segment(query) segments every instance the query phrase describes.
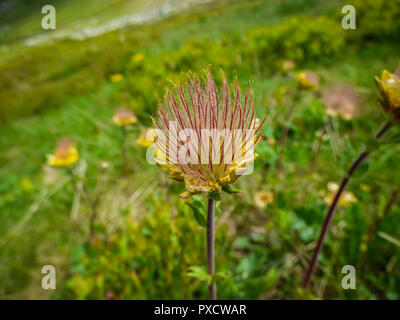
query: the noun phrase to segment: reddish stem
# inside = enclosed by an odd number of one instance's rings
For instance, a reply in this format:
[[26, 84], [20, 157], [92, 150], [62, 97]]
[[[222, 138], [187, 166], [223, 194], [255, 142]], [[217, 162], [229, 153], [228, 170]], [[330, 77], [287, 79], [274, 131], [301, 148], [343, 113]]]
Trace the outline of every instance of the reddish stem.
[[[366, 150], [361, 153], [353, 163], [348, 172], [348, 174], [342, 181], [339, 190], [338, 190], [325, 218], [321, 232], [310, 264], [303, 284], [303, 288], [307, 288], [311, 281], [312, 276], [315, 270], [318, 258], [322, 248], [324, 239], [340, 198], [346, 187], [351, 177], [355, 171], [363, 161], [367, 158], [371, 151]], [[375, 139], [380, 139], [388, 130], [392, 126], [392, 122], [386, 122], [381, 128], [375, 135]]]
[[210, 283], [208, 288], [209, 294], [209, 300], [216, 300], [216, 283], [214, 278], [215, 272], [214, 247], [215, 249], [215, 225], [214, 221], [215, 209], [215, 205], [216, 201], [210, 197], [208, 200], [207, 229], [207, 256], [208, 272], [212, 277], [211, 283]]

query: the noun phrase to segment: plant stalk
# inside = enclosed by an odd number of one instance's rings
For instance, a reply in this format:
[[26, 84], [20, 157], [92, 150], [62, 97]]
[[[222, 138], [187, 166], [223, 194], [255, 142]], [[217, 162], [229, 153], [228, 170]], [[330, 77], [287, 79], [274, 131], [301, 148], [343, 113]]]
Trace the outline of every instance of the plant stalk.
[[280, 150], [276, 164], [276, 177], [279, 177], [281, 169], [282, 169], [282, 164], [284, 153], [285, 146], [289, 131], [289, 126], [290, 126], [294, 111], [301, 96], [300, 92], [296, 92], [292, 102], [291, 108], [285, 118], [285, 122], [283, 128], [282, 135], [280, 141]]
[[296, 104], [293, 104], [287, 116], [286, 117], [286, 121], [284, 125], [282, 134], [280, 142], [280, 150], [277, 161], [276, 166], [276, 176], [278, 177], [280, 173], [281, 169], [285, 146], [289, 130], [289, 127], [292, 116], [295, 109]]
[[123, 173], [127, 173], [128, 169], [127, 163], [127, 159], [126, 142], [126, 134], [127, 134], [125, 126], [121, 126], [121, 152], [123, 169]]
[[[309, 172], [308, 174], [310, 178], [311, 178], [317, 166], [318, 159], [321, 149], [323, 142], [323, 138], [326, 132], [326, 122], [323, 127], [321, 135], [318, 139], [317, 144], [314, 150], [311, 163]], [[310, 184], [308, 182], [307, 184], [304, 188], [301, 198], [300, 203], [304, 205], [306, 198], [309, 188]]]
[[214, 219], [215, 215], [215, 206], [216, 202], [214, 199], [208, 198], [207, 225], [207, 258], [208, 272], [212, 278], [211, 282], [208, 287], [209, 295], [209, 300], [216, 300], [217, 296], [216, 295], [216, 283], [214, 278], [215, 272], [215, 223]]
[[91, 212], [89, 220], [89, 239], [90, 241], [93, 237], [95, 232], [95, 223], [97, 216], [97, 211], [98, 199], [92, 199], [91, 195], [85, 183], [86, 182], [82, 182], [81, 187], [81, 189], [79, 189], [78, 184], [78, 182], [71, 168], [66, 168], [66, 170], [71, 179], [72, 182], [74, 186], [75, 192], [79, 194], [82, 189], [83, 195], [83, 199], [86, 203], [91, 209]]
[[[346, 177], [342, 181], [339, 190], [338, 190], [325, 218], [323, 225], [317, 244], [303, 284], [303, 288], [306, 289], [309, 285], [316, 267], [317, 261], [322, 248], [324, 239], [328, 229], [330, 223], [332, 219], [336, 209], [339, 201], [344, 191], [352, 176], [356, 170], [360, 165], [369, 155], [370, 151], [366, 150], [361, 153], [353, 163], [350, 168], [348, 172]], [[378, 140], [389, 130], [392, 125], [391, 121], [387, 121], [378, 131], [375, 135], [375, 138]]]
[[365, 268], [365, 264], [367, 257], [369, 247], [380, 225], [386, 217], [395, 203], [396, 203], [400, 196], [400, 188], [396, 188], [392, 193], [382, 212], [376, 219], [370, 227], [368, 231], [368, 235], [366, 243], [366, 249], [361, 259], [361, 266]]

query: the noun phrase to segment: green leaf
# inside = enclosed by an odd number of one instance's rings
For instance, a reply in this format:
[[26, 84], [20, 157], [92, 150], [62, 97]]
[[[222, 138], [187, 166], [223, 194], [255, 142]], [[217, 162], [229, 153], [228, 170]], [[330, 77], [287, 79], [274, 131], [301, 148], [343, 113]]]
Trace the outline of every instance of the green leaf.
[[220, 202], [216, 202], [215, 211], [215, 217], [217, 217], [221, 212]]
[[223, 185], [222, 187], [222, 191], [223, 191], [229, 194], [236, 194], [241, 192], [241, 190], [232, 188], [232, 186], [230, 185]]
[[220, 201], [220, 193], [216, 191], [215, 191], [208, 193], [208, 198], [214, 199], [216, 201]]
[[206, 225], [206, 209], [205, 205], [201, 199], [203, 199], [199, 196], [193, 196], [192, 199], [185, 203], [191, 208], [192, 208], [195, 220], [197, 221], [200, 226], [205, 227]]
[[230, 272], [228, 271], [219, 271], [221, 272], [217, 272], [214, 276], [214, 279], [219, 278], [225, 279], [229, 277], [230, 276]]
[[354, 172], [353, 174], [353, 178], [355, 179], [359, 178], [363, 178], [366, 174], [370, 167], [370, 163], [369, 158], [367, 158], [360, 164]]
[[190, 266], [189, 269], [188, 276], [195, 278], [196, 278], [202, 281], [206, 281], [209, 285], [210, 284], [212, 280], [212, 276], [209, 274], [204, 266]]

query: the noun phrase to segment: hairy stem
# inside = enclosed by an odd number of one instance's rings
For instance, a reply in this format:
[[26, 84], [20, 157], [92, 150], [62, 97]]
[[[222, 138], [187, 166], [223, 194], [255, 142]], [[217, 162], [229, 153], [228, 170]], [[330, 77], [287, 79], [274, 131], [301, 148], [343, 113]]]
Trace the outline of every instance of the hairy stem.
[[[367, 158], [371, 151], [366, 150], [361, 153], [353, 163], [350, 168], [348, 172], [346, 177], [342, 181], [340, 187], [336, 194], [332, 203], [328, 210], [327, 214], [325, 218], [319, 238], [317, 244], [303, 284], [303, 288], [307, 288], [311, 282], [312, 276], [315, 270], [318, 258], [322, 248], [325, 236], [327, 232], [328, 228], [338, 204], [339, 200], [343, 193], [353, 174], [363, 161]], [[375, 139], [380, 139], [388, 130], [392, 126], [392, 122], [386, 122], [378, 131], [375, 135]]]
[[214, 221], [215, 211], [215, 206], [216, 200], [209, 198], [208, 201], [207, 224], [207, 257], [208, 273], [212, 276], [212, 280], [208, 287], [209, 295], [209, 300], [216, 300], [216, 283], [214, 278], [215, 272], [215, 262], [214, 258], [215, 240], [215, 225]]

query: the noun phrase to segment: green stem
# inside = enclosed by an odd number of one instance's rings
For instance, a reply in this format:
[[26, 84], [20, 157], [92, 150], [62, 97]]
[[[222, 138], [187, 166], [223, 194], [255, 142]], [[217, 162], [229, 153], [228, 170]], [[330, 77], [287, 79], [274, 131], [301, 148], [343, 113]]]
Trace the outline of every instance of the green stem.
[[127, 165], [127, 161], [126, 142], [126, 130], [125, 126], [121, 126], [121, 152], [123, 168], [123, 173], [126, 173], [128, 168]]
[[[84, 194], [83, 199], [86, 203], [91, 209], [91, 212], [89, 220], [89, 239], [90, 241], [93, 237], [95, 232], [95, 223], [97, 216], [97, 200], [92, 199], [92, 198], [88, 189], [85, 183], [83, 181], [82, 184], [82, 190]], [[66, 170], [71, 179], [72, 182], [76, 193], [80, 193], [80, 191], [78, 187], [78, 182], [71, 168], [67, 167]]]
[[214, 219], [215, 215], [215, 207], [216, 201], [210, 197], [208, 200], [207, 224], [207, 258], [208, 272], [212, 278], [211, 282], [208, 287], [209, 295], [209, 300], [216, 300], [217, 296], [216, 295], [216, 283], [214, 278], [215, 272], [215, 256], [214, 258], [215, 252], [215, 223]]
[[290, 109], [287, 115], [286, 114], [285, 122], [283, 128], [282, 135], [280, 141], [280, 150], [276, 164], [276, 177], [279, 177], [281, 169], [282, 169], [282, 164], [284, 153], [285, 146], [289, 131], [289, 127], [291, 123], [292, 117], [298, 102], [299, 101], [301, 96], [300, 92], [296, 92], [293, 98], [292, 104]]
[[386, 217], [390, 211], [392, 207], [397, 201], [400, 195], [400, 188], [396, 188], [392, 193], [381, 214], [380, 214], [369, 228], [365, 248], [366, 246], [366, 249], [361, 259], [361, 265], [364, 269], [366, 264], [365, 264], [368, 253], [368, 250], [373, 239], [379, 227], [382, 222]]

